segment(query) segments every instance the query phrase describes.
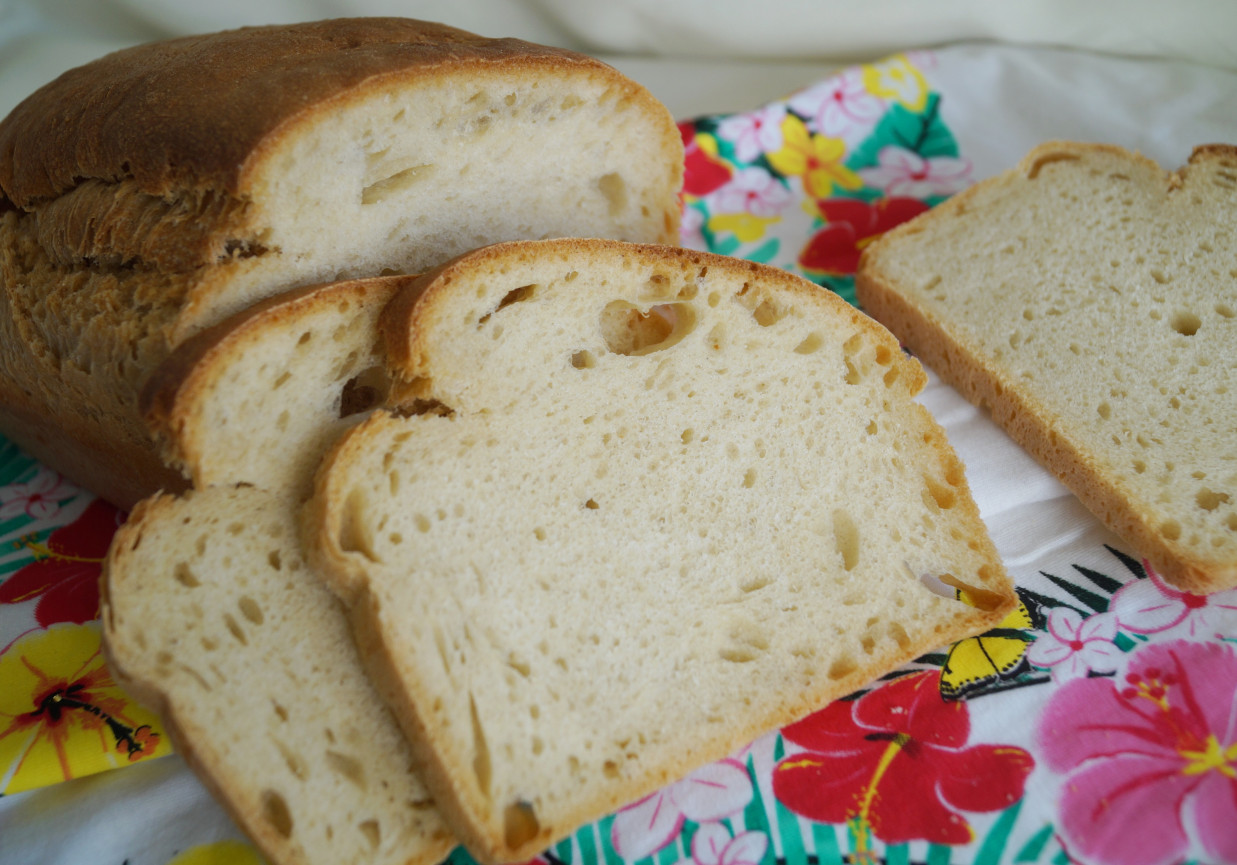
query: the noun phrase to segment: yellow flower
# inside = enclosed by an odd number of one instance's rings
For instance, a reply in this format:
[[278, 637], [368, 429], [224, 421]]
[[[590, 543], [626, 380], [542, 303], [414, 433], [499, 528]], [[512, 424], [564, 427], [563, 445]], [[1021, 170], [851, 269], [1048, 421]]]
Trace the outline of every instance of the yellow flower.
[[265, 865], [266, 861], [253, 847], [246, 843], [238, 840], [225, 840], [192, 847], [175, 856], [167, 865]]
[[898, 101], [908, 109], [917, 112], [923, 110], [930, 92], [926, 80], [920, 71], [901, 53], [882, 63], [862, 66], [862, 79], [867, 90], [877, 96]]
[[172, 752], [169, 741], [154, 715], [131, 702], [113, 681], [102, 656], [97, 621], [84, 624], [61, 623], [20, 637], [0, 657], [0, 792], [8, 794], [87, 775], [130, 762]]
[[746, 213], [715, 214], [707, 222], [709, 230], [714, 232], [731, 231], [737, 239], [745, 243], [749, 243], [757, 240], [764, 236], [767, 226], [780, 221], [781, 217], [761, 217]]
[[864, 181], [841, 163], [845, 153], [845, 142], [840, 139], [810, 134], [802, 120], [789, 113], [782, 123], [783, 146], [777, 151], [766, 154], [770, 164], [784, 176], [802, 176], [805, 191], [811, 198], [826, 198], [832, 193], [834, 184], [848, 190], [861, 189]]

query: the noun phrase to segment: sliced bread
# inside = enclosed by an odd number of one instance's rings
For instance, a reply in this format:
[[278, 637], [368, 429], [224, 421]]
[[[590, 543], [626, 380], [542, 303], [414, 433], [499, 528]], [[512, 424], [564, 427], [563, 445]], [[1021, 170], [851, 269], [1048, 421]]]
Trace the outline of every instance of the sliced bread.
[[676, 239], [683, 145], [670, 114], [646, 90], [596, 59], [510, 39], [489, 39], [437, 24], [401, 19], [366, 18], [252, 28], [150, 44], [120, 51], [66, 73], [26, 99], [0, 123], [0, 432], [79, 483], [126, 508], [156, 488], [179, 486], [179, 475], [161, 465], [137, 411], [138, 396], [152, 370], [184, 339], [260, 299], [297, 286], [394, 271], [417, 272], [484, 243], [515, 238], [588, 235], [670, 243]]
[[1058, 476], [1095, 515], [1177, 586], [1198, 593], [1237, 586], [1237, 185], [1237, 147], [1215, 145], [1197, 148], [1186, 167], [1170, 175], [1145, 157], [1111, 146], [1052, 141], [1034, 149], [1015, 169], [978, 185], [880, 239], [864, 253], [856, 282], [860, 304], [974, 403], [986, 407], [1011, 436]]
[[291, 291], [259, 303], [183, 342], [155, 371], [141, 397], [142, 412], [167, 462], [181, 470], [197, 488], [218, 484], [248, 483], [290, 498], [290, 506], [308, 496], [317, 462], [335, 438], [372, 408], [386, 403], [392, 395], [377, 325], [382, 310], [398, 289], [413, 282], [414, 276], [392, 276], [338, 282]]
[[[422, 277], [394, 300], [383, 319], [389, 364], [432, 411], [402, 417], [380, 412], [346, 434], [323, 461], [303, 527], [309, 554], [351, 609], [354, 633], [372, 678], [405, 727], [427, 784], [460, 840], [482, 861], [518, 861], [595, 818], [849, 692], [923, 651], [993, 626], [1013, 606], [1013, 592], [941, 427], [912, 398], [926, 378], [883, 328], [830, 293], [776, 268], [674, 248], [579, 240], [501, 244], [467, 255]], [[954, 589], [965, 588], [979, 608], [955, 601]]]
[[366, 677], [337, 598], [305, 567], [292, 508], [272, 492], [244, 486], [193, 490], [180, 499], [161, 495], [140, 503], [116, 535], [106, 564], [101, 615], [109, 667], [124, 688], [160, 712], [180, 754], [274, 865], [399, 865], [437, 865], [455, 843], [411, 765], [413, 760], [399, 728]]

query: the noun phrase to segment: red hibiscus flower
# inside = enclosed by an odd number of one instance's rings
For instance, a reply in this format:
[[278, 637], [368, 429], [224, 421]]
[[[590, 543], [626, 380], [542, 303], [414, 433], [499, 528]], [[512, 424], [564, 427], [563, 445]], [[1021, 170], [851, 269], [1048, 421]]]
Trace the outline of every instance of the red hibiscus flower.
[[679, 129], [685, 150], [685, 169], [683, 191], [690, 196], [702, 197], [723, 186], [732, 177], [732, 170], [727, 163], [702, 148], [695, 134], [695, 127], [690, 123], [679, 123]]
[[97, 617], [99, 602], [98, 583], [102, 563], [113, 535], [125, 515], [101, 499], [93, 500], [75, 522], [51, 532], [45, 545], [27, 541], [37, 560], [19, 569], [0, 585], [0, 603], [20, 603], [36, 598], [35, 618], [39, 625], [45, 628], [56, 622], [84, 623]]
[[819, 200], [817, 206], [825, 226], [814, 235], [800, 253], [799, 264], [806, 272], [823, 275], [849, 275], [856, 271], [861, 253], [864, 247], [885, 232], [927, 210], [928, 206], [915, 198], [892, 197], [869, 203], [854, 199], [838, 198]]
[[970, 843], [974, 833], [960, 811], [984, 812], [1004, 809], [1022, 797], [1025, 781], [1035, 762], [1022, 748], [1000, 745], [966, 745], [970, 730], [968, 708], [963, 701], [947, 702], [941, 699], [939, 670], [906, 676], [873, 690], [855, 701], [835, 703], [782, 731], [786, 740], [806, 750], [785, 757], [773, 770], [774, 795], [792, 811], [819, 822], [852, 824], [858, 837], [868, 831], [889, 844], [917, 840], [953, 845]]

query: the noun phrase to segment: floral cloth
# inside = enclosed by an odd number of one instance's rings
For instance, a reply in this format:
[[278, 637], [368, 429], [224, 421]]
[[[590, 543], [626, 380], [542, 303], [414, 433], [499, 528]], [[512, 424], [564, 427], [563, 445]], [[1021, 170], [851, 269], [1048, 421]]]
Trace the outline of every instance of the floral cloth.
[[[996, 630], [925, 655], [868, 687], [580, 830], [539, 857], [541, 865], [830, 865], [844, 863], [1175, 865], [1237, 863], [1237, 590], [1201, 597], [1170, 587], [952, 391], [933, 380], [923, 398], [966, 460], [972, 489], [1018, 588], [1021, 604]], [[84, 851], [99, 861], [187, 865], [261, 861], [173, 756], [158, 721], [117, 688], [98, 653], [98, 566], [121, 515], [4, 445], [0, 447], [0, 776], [0, 850], [19, 850], [17, 861], [69, 861], [67, 850]], [[936, 53], [917, 52], [841, 71], [786, 98], [746, 113], [700, 117], [679, 125], [686, 150], [683, 233], [685, 245], [774, 264], [799, 273], [853, 301], [853, 272], [865, 244], [973, 182], [979, 154], [996, 134], [984, 113], [950, 114], [953, 94], [1001, 91], [1008, 75], [977, 86], [974, 55], [956, 54], [944, 65]], [[176, 831], [151, 835], [148, 809], [127, 834], [115, 802], [181, 803]], [[78, 782], [46, 786], [108, 768], [134, 766], [99, 780], [96, 799]], [[39, 859], [56, 827], [79, 846], [58, 848], [61, 859]], [[1128, 97], [1131, 118], [1155, 110], [1144, 94]], [[964, 137], [949, 119], [965, 115], [970, 133]], [[1012, 164], [1025, 150], [1005, 149], [1003, 163]], [[56, 809], [43, 797], [69, 790]], [[450, 865], [472, 865], [458, 849]]]

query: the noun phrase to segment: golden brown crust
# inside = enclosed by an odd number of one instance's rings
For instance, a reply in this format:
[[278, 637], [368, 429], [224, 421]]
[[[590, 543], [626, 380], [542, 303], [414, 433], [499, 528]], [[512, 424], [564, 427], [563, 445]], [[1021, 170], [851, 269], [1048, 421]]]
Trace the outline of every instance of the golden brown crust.
[[131, 178], [142, 192], [159, 196], [176, 189], [216, 190], [235, 196], [243, 194], [245, 173], [264, 141], [298, 116], [348, 92], [420, 75], [436, 68], [512, 64], [540, 67], [548, 74], [558, 66], [607, 66], [583, 55], [511, 39], [489, 39], [444, 25], [401, 18], [357, 18], [268, 27], [252, 27], [143, 45], [119, 51], [67, 72], [20, 103], [0, 125], [0, 199], [24, 209], [75, 188], [84, 178], [114, 182]]
[[[904, 295], [880, 266], [881, 256], [903, 236], [919, 233], [938, 221], [951, 219], [966, 211], [984, 187], [977, 184], [919, 217], [892, 230], [864, 251], [856, 277], [856, 293], [862, 308], [895, 333], [911, 351], [972, 403], [986, 411], [1013, 439], [1054, 474], [1098, 519], [1138, 550], [1165, 579], [1190, 592], [1205, 593], [1237, 584], [1237, 567], [1218, 567], [1216, 563], [1199, 560], [1183, 545], [1166, 538], [1122, 489], [1120, 479], [1109, 474], [1061, 421], [1019, 388], [1019, 382], [953, 332], [945, 322]], [[1187, 166], [1171, 175], [1153, 161], [1118, 146], [1055, 141], [1041, 144], [1020, 161], [1015, 171], [1032, 179], [1045, 164], [1095, 153], [1116, 156], [1151, 169], [1163, 179], [1165, 192], [1178, 188], [1190, 166], [1209, 160], [1232, 161], [1237, 168], [1237, 146], [1218, 144], [1195, 147]]]

